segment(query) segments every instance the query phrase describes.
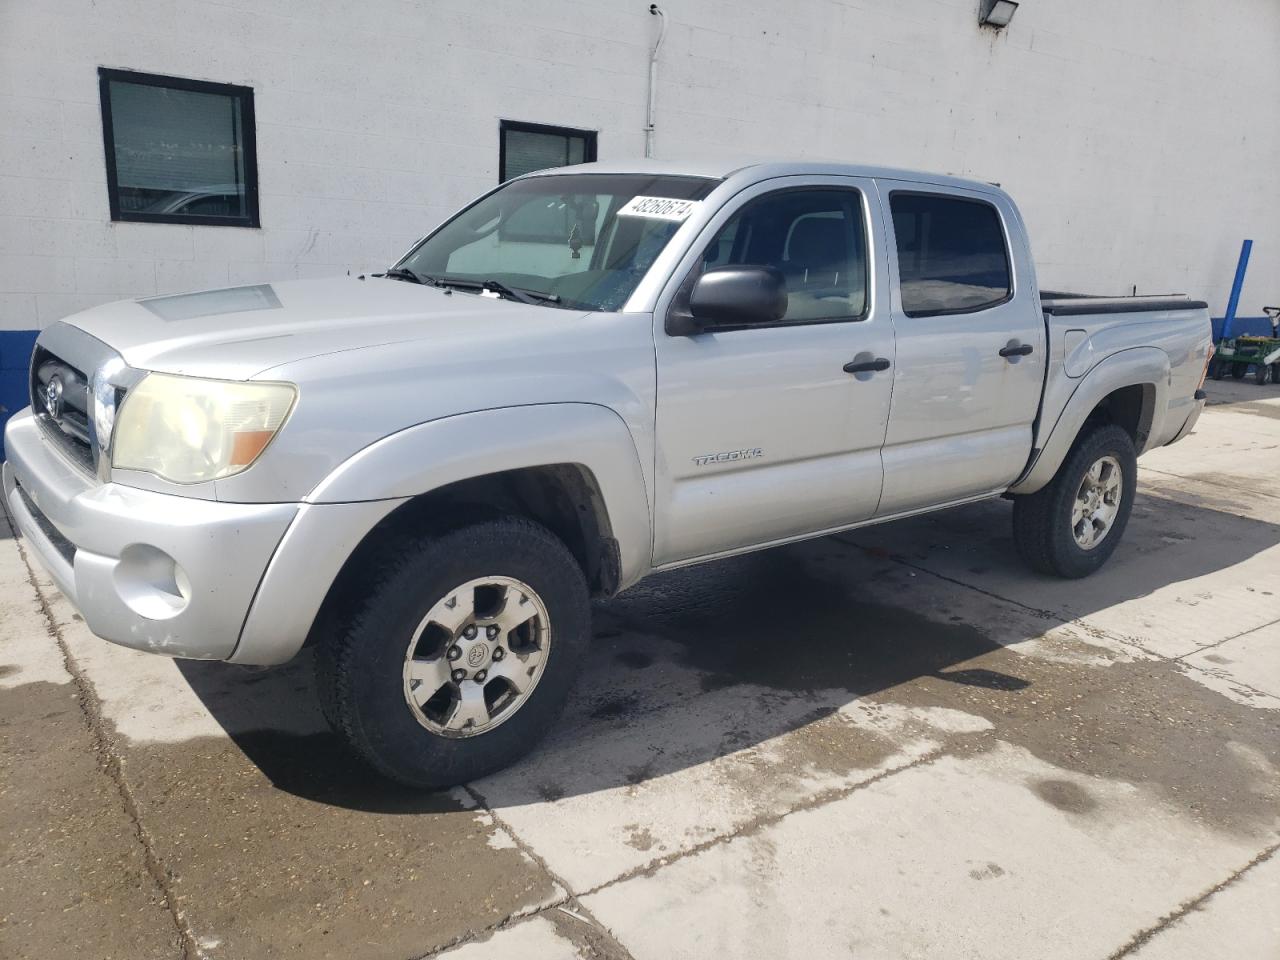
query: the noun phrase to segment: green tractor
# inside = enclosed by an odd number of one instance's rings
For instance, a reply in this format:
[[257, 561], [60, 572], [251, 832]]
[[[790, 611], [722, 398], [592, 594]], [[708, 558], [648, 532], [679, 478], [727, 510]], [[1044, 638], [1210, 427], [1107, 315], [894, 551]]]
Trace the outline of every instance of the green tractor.
[[1280, 382], [1280, 307], [1263, 307], [1272, 325], [1272, 337], [1246, 335], [1220, 341], [1210, 366], [1210, 376], [1216, 380], [1222, 379], [1229, 373], [1235, 379], [1245, 378], [1250, 366], [1254, 367], [1254, 377], [1257, 384], [1264, 385], [1273, 382]]

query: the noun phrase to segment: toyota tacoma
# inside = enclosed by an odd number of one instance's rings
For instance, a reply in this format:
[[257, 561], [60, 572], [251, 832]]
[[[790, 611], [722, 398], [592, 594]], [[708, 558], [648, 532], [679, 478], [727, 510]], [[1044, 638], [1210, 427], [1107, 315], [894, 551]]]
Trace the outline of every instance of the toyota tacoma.
[[523, 176], [493, 189], [445, 222], [381, 275], [284, 282], [133, 300], [92, 308], [42, 330], [30, 364], [31, 406], [7, 421], [3, 481], [7, 506], [29, 547], [99, 637], [166, 656], [273, 665], [313, 646], [323, 709], [335, 729], [378, 771], [430, 789], [479, 777], [514, 761], [554, 724], [589, 645], [591, 597], [612, 595], [659, 571], [994, 497], [1009, 497], [1016, 550], [1034, 571], [1071, 578], [1093, 574], [1116, 548], [1131, 514], [1137, 455], [1186, 436], [1199, 417], [1212, 336], [1205, 303], [1178, 297], [1102, 298], [1040, 291], [1021, 214], [1006, 192], [987, 183], [874, 167], [795, 162], [729, 167], [651, 162], [582, 165]]

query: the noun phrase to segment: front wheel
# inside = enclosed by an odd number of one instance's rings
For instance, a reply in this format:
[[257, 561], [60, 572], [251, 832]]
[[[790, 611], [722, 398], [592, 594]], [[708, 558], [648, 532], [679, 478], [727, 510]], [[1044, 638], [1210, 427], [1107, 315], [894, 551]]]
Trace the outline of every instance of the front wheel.
[[1223, 379], [1227, 372], [1228, 362], [1216, 357], [1211, 360], [1209, 368], [1209, 377], [1217, 381]]
[[438, 537], [413, 540], [395, 550], [368, 579], [373, 585], [347, 616], [338, 617], [321, 638], [316, 659], [319, 691], [332, 724], [358, 754], [384, 775], [414, 787], [436, 789], [472, 780], [505, 767], [530, 750], [557, 720], [586, 652], [590, 633], [589, 593], [580, 567], [564, 544], [541, 525], [511, 517], [469, 525]]
[[1255, 380], [1258, 385], [1263, 386], [1269, 384], [1272, 380], [1272, 365], [1264, 363], [1257, 363], [1255, 370]]
[[1022, 559], [1036, 571], [1068, 578], [1081, 578], [1098, 570], [1114, 551], [1126, 527], [1136, 491], [1136, 454], [1131, 437], [1116, 425], [1101, 425], [1082, 433], [1051, 482], [1037, 493], [1014, 498], [1013, 525], [1015, 544]]

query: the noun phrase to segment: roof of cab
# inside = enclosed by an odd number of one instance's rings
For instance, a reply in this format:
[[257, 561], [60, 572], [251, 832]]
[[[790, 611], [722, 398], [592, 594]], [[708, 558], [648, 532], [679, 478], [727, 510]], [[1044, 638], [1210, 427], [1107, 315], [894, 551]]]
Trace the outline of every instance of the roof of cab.
[[621, 174], [626, 173], [645, 173], [657, 175], [693, 176], [724, 180], [738, 176], [747, 181], [765, 180], [777, 177], [801, 175], [858, 177], [924, 183], [987, 191], [998, 188], [998, 184], [941, 174], [874, 165], [852, 164], [818, 160], [763, 161], [755, 159], [721, 160], [694, 159], [683, 160], [632, 159], [594, 162], [533, 172], [524, 176], [559, 175], [573, 173]]

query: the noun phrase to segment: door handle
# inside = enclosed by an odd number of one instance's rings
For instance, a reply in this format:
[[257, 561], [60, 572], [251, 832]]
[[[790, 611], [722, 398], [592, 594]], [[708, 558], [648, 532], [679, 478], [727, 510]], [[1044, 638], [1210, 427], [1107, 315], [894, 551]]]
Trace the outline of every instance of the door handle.
[[875, 358], [877, 359], [866, 361], [851, 361], [843, 365], [844, 372], [852, 374], [864, 372], [878, 372], [886, 370], [891, 366], [890, 361], [886, 358]]
[[999, 350], [999, 356], [1006, 359], [1018, 356], [1023, 356], [1030, 355], [1033, 351], [1033, 346], [1029, 344], [1016, 345], [1012, 341], [1008, 344]]

